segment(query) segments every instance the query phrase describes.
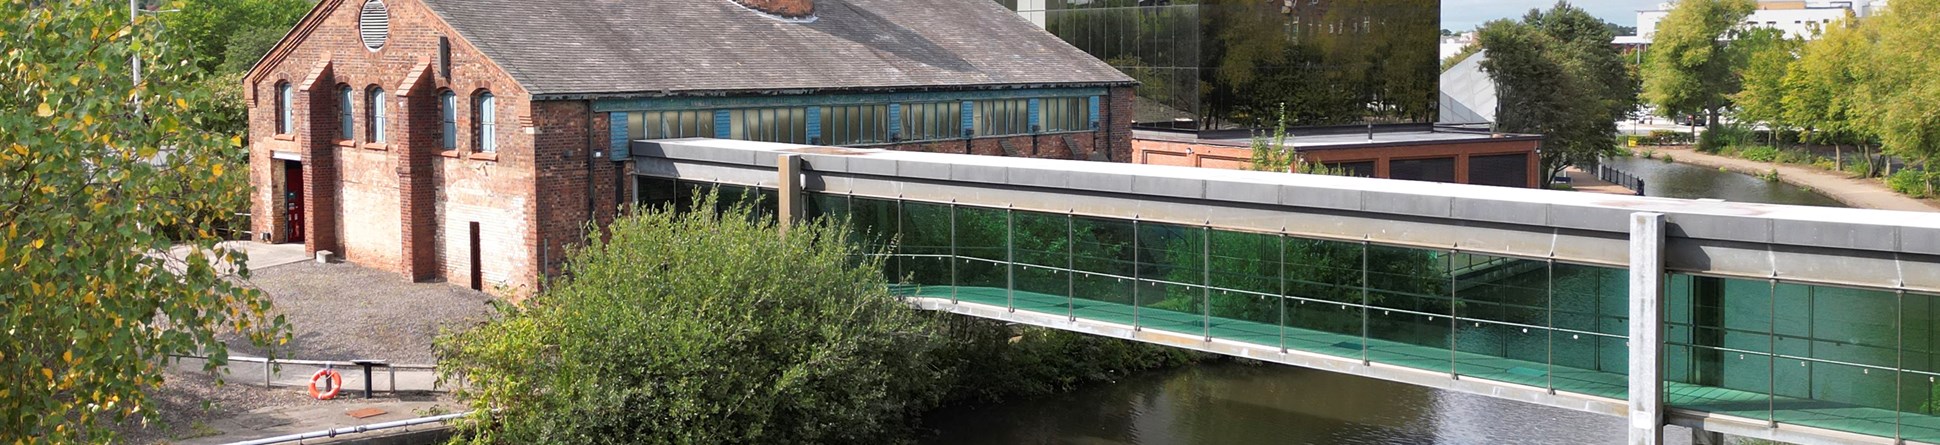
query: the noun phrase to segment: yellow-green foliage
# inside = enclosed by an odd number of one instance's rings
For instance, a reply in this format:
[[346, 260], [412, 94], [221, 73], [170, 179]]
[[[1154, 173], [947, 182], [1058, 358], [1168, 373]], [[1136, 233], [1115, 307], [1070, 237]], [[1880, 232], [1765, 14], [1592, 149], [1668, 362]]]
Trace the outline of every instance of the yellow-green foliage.
[[[145, 392], [160, 386], [164, 359], [171, 354], [211, 355], [210, 367], [223, 365], [227, 353], [217, 334], [240, 331], [263, 346], [288, 337], [280, 318], [269, 318], [269, 299], [226, 278], [212, 263], [237, 264], [243, 260], [241, 252], [216, 247], [221, 225], [201, 216], [231, 212], [247, 199], [246, 169], [235, 166], [243, 150], [239, 138], [202, 132], [187, 117], [193, 104], [211, 99], [191, 85], [193, 68], [171, 46], [156, 44], [157, 27], [150, 16], [141, 16], [131, 28], [126, 8], [112, 2], [0, 0], [0, 86], [0, 166], [0, 290], [0, 424], [0, 444], [21, 441], [60, 443], [113, 441], [103, 425], [154, 414]], [[141, 84], [131, 81], [130, 57], [148, 61]], [[159, 255], [178, 243], [193, 246], [186, 258], [169, 259]]]

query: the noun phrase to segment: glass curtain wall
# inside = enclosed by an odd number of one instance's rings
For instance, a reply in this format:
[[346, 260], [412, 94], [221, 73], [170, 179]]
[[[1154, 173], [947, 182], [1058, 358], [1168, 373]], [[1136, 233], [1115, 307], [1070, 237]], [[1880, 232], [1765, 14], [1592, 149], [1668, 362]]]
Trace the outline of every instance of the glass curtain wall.
[[[1621, 400], [1627, 395], [1628, 273], [1625, 269], [1453, 251], [1316, 239], [1074, 215], [809, 193], [809, 216], [849, 220], [865, 253], [885, 256], [887, 271], [901, 295], [933, 297], [1121, 324], [1192, 336], [1344, 357]], [[1664, 381], [1667, 401], [1674, 408], [1923, 442], [1940, 442], [1940, 298], [1933, 295], [1674, 273], [1667, 277]], [[643, 204], [680, 206], [708, 185], [643, 178], [640, 193]], [[724, 196], [751, 196], [766, 215], [775, 210], [773, 190], [722, 186]]]
[[1069, 43], [1142, 82], [1136, 89], [1135, 125], [1193, 129], [1217, 129], [1259, 126], [1275, 119], [1283, 102], [1294, 125], [1307, 126], [1371, 123], [1427, 123], [1435, 117], [1440, 6], [1438, 0], [998, 0]]
[[1625, 397], [1627, 273], [1623, 269], [1227, 230], [1190, 226], [936, 203], [889, 200], [809, 193], [810, 216], [850, 220], [858, 244], [868, 253], [886, 255], [886, 271], [904, 295], [931, 297], [1116, 323], [1188, 335], [1339, 356], [1615, 398]]
[[1940, 385], [1935, 384], [1935, 297], [1927, 295], [1757, 280], [1678, 274], [1669, 279], [1666, 381], [1667, 402], [1673, 406], [1755, 419], [1926, 442], [1940, 442]]

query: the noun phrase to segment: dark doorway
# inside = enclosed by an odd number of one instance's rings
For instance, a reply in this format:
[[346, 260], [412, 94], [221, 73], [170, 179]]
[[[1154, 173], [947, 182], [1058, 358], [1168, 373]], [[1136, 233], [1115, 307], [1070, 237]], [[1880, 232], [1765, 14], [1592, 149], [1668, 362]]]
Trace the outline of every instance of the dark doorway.
[[286, 240], [291, 243], [305, 243], [305, 237], [303, 172], [301, 162], [295, 161], [284, 161], [285, 175], [284, 195], [286, 225], [287, 229]]
[[470, 261], [469, 265], [470, 277], [470, 288], [474, 290], [482, 290], [482, 256], [480, 250], [480, 226], [478, 222], [469, 222], [469, 243]]

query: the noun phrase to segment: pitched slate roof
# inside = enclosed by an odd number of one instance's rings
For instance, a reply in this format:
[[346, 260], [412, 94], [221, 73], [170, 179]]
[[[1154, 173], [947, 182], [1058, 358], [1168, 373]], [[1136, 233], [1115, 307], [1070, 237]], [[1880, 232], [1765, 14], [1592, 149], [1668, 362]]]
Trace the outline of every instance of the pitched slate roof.
[[789, 22], [749, 10], [728, 0], [421, 0], [535, 95], [608, 96], [669, 93], [828, 89], [855, 90], [992, 85], [1122, 85], [1134, 83], [1129, 77], [1066, 43], [991, 0], [816, 0], [815, 20], [807, 23]]

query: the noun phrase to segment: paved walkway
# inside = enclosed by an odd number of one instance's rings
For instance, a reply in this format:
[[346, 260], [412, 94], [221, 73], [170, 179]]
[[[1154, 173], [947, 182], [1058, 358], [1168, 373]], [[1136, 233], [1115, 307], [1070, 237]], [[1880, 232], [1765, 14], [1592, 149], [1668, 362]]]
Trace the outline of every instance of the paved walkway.
[[[225, 444], [243, 441], [405, 420], [464, 411], [468, 408], [455, 403], [426, 400], [418, 401], [393, 399], [385, 400], [378, 399], [367, 403], [348, 403], [313, 406], [295, 409], [279, 408], [263, 408], [240, 415], [206, 423], [202, 436], [169, 443], [182, 445]], [[359, 434], [343, 435], [333, 439], [312, 439], [294, 443], [327, 443], [370, 438], [368, 437], [447, 428], [445, 424], [428, 424]], [[376, 414], [368, 417], [360, 418], [352, 416], [352, 412], [374, 409], [382, 413], [368, 411], [357, 414]]]
[[[304, 261], [313, 259], [305, 254], [304, 244], [272, 244], [249, 241], [226, 241], [219, 244], [223, 248], [241, 251], [247, 255], [246, 263], [250, 270], [257, 270]], [[187, 259], [190, 246], [179, 245], [170, 249], [169, 256], [174, 261]], [[219, 272], [226, 274], [233, 273], [233, 270], [225, 266]], [[172, 270], [179, 270], [180, 264], [170, 264]]]
[[1838, 172], [1830, 172], [1807, 166], [1769, 163], [1702, 153], [1686, 147], [1658, 147], [1656, 151], [1673, 155], [1676, 162], [1715, 168], [1723, 168], [1747, 174], [1761, 174], [1777, 169], [1781, 181], [1816, 191], [1852, 207], [1875, 209], [1930, 212], [1940, 211], [1940, 205], [1930, 200], [1921, 200], [1895, 193], [1878, 180], [1855, 179]]
[[1633, 190], [1602, 180], [1591, 174], [1583, 171], [1576, 167], [1571, 167], [1565, 170], [1571, 181], [1570, 185], [1573, 191], [1592, 193], [1633, 196], [1637, 195]]

